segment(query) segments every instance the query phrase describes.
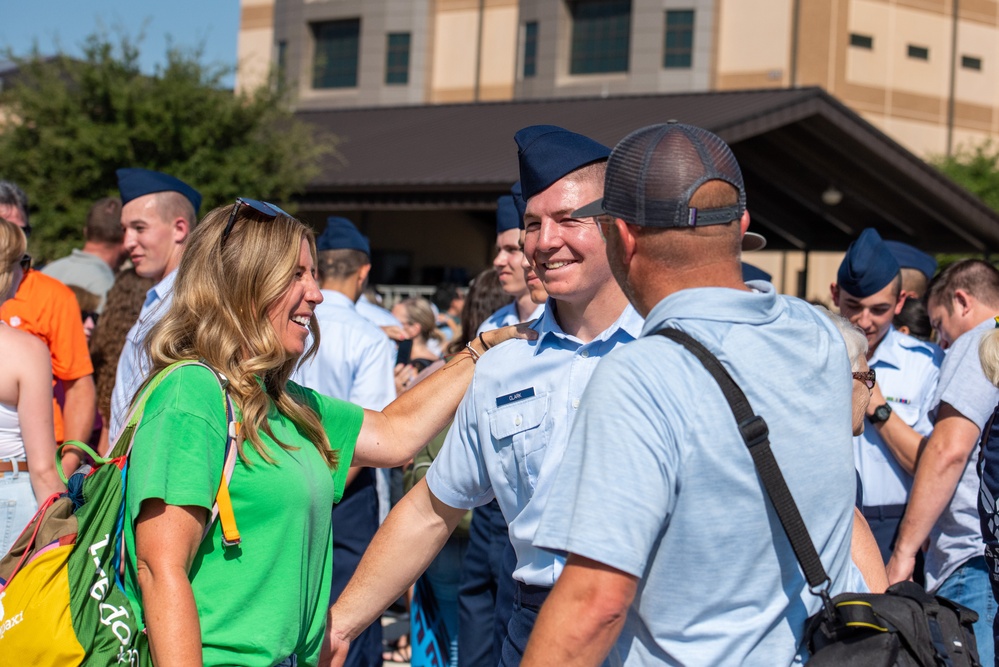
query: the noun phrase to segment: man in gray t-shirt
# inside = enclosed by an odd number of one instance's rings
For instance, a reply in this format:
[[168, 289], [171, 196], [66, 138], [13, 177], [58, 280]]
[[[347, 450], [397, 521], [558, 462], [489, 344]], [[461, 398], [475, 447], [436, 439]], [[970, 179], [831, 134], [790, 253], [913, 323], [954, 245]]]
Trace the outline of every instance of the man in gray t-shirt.
[[981, 616], [975, 626], [982, 664], [993, 665], [994, 648], [990, 639], [996, 604], [991, 592], [977, 507], [979, 483], [975, 455], [980, 433], [999, 399], [999, 390], [986, 379], [978, 358], [980, 337], [993, 326], [992, 318], [999, 312], [999, 271], [982, 260], [963, 260], [948, 267], [931, 282], [926, 297], [931, 322], [946, 352], [934, 401], [934, 429], [918, 462], [909, 502], [888, 567], [889, 582], [893, 583], [911, 578], [916, 553], [928, 537], [930, 546], [926, 556], [926, 582], [928, 590], [970, 607]]

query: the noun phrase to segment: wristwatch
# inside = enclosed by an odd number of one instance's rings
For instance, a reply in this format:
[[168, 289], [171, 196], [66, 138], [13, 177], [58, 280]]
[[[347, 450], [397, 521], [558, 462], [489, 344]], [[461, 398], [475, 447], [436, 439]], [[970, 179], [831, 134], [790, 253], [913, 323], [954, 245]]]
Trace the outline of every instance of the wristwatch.
[[875, 408], [873, 415], [868, 417], [872, 424], [878, 424], [886, 422], [890, 417], [892, 413], [892, 408], [886, 403]]

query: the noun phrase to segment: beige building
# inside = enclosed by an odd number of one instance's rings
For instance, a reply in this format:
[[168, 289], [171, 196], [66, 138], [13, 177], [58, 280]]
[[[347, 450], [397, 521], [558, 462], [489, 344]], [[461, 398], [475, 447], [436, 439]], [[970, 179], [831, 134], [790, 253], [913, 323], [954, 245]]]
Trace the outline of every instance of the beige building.
[[[279, 0], [242, 0], [237, 89], [263, 84], [269, 74], [279, 75], [290, 88], [295, 108], [304, 111], [345, 108], [584, 97], [610, 97], [652, 93], [820, 86], [920, 158], [942, 155], [999, 134], [999, 1], [987, 0]], [[828, 286], [839, 263], [839, 253], [761, 253], [752, 259], [787, 289], [807, 263], [808, 285], [797, 291], [807, 298], [828, 300]]]
[[237, 88], [260, 85], [273, 67], [292, 85], [297, 107], [303, 109], [716, 90], [819, 85], [918, 155], [931, 157], [999, 133], [999, 2], [989, 0], [588, 0], [242, 0]]

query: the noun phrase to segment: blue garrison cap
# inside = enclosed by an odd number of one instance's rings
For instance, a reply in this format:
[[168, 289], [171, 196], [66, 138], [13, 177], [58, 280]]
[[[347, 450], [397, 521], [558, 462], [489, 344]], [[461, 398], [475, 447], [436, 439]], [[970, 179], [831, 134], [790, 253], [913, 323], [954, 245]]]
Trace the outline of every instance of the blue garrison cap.
[[518, 211], [512, 194], [499, 197], [497, 201], [496, 230], [497, 235], [510, 230], [519, 229], [522, 225], [522, 217], [518, 217]]
[[522, 229], [524, 226], [524, 217], [526, 213], [526, 202], [523, 197], [522, 188], [520, 181], [516, 181], [511, 188], [511, 194], [513, 198], [514, 204], [517, 210], [519, 225]]
[[742, 273], [743, 281], [746, 282], [759, 280], [761, 281], [772, 282], [772, 275], [757, 267], [742, 261]]
[[168, 191], [176, 192], [187, 198], [192, 204], [196, 215], [199, 211], [202, 198], [199, 192], [184, 182], [172, 176], [156, 171], [138, 168], [121, 168], [116, 171], [121, 199], [123, 205], [139, 197], [149, 194]]
[[839, 288], [858, 298], [864, 298], [876, 293], [890, 283], [900, 272], [899, 265], [875, 229], [867, 227], [850, 246], [838, 270], [837, 281]]
[[902, 242], [896, 241], [884, 241], [885, 245], [896, 260], [901, 268], [910, 268], [918, 270], [926, 276], [928, 280], [932, 279], [937, 269], [938, 264], [934, 258], [928, 254], [912, 246]]
[[361, 234], [354, 224], [347, 218], [332, 216], [327, 219], [326, 228], [316, 240], [317, 251], [349, 249], [361, 251], [370, 257], [370, 244], [368, 238]]
[[519, 149], [520, 180], [525, 201], [544, 190], [569, 173], [589, 164], [608, 159], [611, 149], [585, 136], [551, 125], [534, 125], [519, 130], [514, 137]]

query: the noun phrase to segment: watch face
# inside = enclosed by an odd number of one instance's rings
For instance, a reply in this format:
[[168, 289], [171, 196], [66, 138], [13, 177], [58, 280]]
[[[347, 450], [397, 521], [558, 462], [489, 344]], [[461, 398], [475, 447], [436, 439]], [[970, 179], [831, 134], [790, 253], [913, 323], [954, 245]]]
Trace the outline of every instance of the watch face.
[[890, 416], [892, 411], [890, 407], [886, 404], [877, 407], [874, 412], [874, 421], [878, 423], [882, 422], [887, 421]]

